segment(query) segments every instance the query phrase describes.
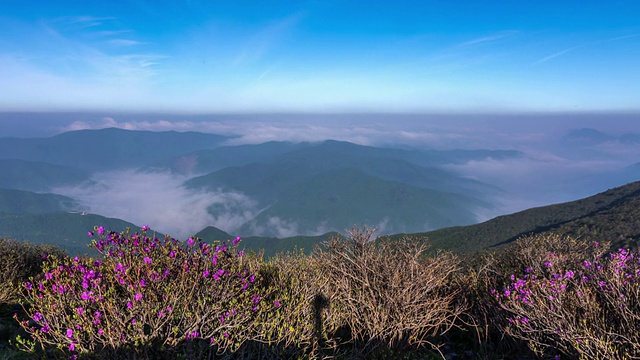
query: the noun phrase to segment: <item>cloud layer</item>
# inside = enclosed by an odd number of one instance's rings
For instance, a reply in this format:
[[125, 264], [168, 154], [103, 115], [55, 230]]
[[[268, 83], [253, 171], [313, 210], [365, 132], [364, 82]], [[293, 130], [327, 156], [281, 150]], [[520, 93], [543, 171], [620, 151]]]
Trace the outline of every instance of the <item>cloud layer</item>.
[[[256, 203], [245, 195], [233, 192], [207, 192], [190, 190], [180, 186], [186, 178], [166, 173], [142, 173], [129, 170], [96, 173], [92, 178], [92, 183], [79, 187], [54, 189], [55, 193], [66, 195], [78, 200], [86, 211], [109, 217], [124, 219], [137, 225], [148, 225], [158, 231], [183, 239], [201, 230], [207, 226], [214, 226], [231, 233], [244, 223], [256, 215], [258, 209]], [[213, 215], [207, 211], [212, 206], [216, 209]]]

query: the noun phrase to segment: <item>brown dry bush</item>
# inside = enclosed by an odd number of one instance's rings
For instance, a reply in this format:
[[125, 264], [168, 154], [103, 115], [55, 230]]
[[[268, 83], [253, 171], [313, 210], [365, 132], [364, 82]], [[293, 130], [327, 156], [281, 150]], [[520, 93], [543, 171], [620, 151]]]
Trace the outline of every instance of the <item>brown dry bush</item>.
[[464, 309], [454, 305], [456, 290], [450, 284], [459, 264], [458, 258], [448, 253], [440, 252], [433, 256], [425, 256], [428, 245], [422, 241], [406, 238], [400, 241], [371, 241], [373, 230], [355, 228], [348, 232], [348, 239], [335, 237], [329, 240], [325, 250], [317, 251], [317, 256], [324, 274], [328, 280], [325, 292], [329, 307], [327, 317], [332, 324], [341, 323], [350, 333], [350, 344], [365, 357], [384, 349], [403, 350], [427, 345], [437, 350], [437, 346], [432, 342], [435, 337], [449, 330]]
[[48, 245], [36, 245], [31, 243], [19, 241], [7, 238], [0, 238], [0, 304], [15, 302], [19, 300], [19, 289], [29, 278], [40, 273], [43, 262], [47, 255], [55, 255], [60, 256], [65, 255], [63, 251], [54, 246]]
[[327, 286], [329, 279], [323, 273], [317, 258], [308, 256], [301, 252], [279, 254], [262, 267], [261, 274], [265, 282], [264, 288], [270, 289], [270, 297], [281, 305], [275, 310], [264, 314], [256, 321], [260, 323], [256, 327], [259, 331], [254, 340], [268, 344], [270, 349], [276, 351], [277, 355], [289, 358], [306, 355], [316, 356], [319, 350], [334, 347], [327, 344], [327, 334], [333, 334], [339, 325], [334, 318], [327, 318], [322, 304], [318, 302]]

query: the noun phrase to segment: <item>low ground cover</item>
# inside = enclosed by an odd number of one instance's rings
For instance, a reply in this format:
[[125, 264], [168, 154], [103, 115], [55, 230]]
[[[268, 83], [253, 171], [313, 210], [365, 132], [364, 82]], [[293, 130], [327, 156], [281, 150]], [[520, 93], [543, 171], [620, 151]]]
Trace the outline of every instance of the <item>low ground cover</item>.
[[13, 321], [1, 334], [0, 354], [18, 358], [283, 358], [465, 358], [488, 359], [521, 358], [577, 358], [624, 359], [640, 357], [640, 285], [640, 257], [627, 249], [608, 249], [607, 244], [585, 243], [577, 239], [550, 234], [522, 238], [503, 249], [463, 256], [428, 250], [428, 243], [422, 239], [404, 239], [400, 241], [373, 241], [373, 230], [353, 228], [346, 237], [333, 238], [309, 255], [299, 252], [281, 254], [267, 261], [259, 254], [246, 254], [239, 248], [240, 238], [209, 243], [193, 237], [184, 242], [167, 237], [158, 239], [144, 227], [138, 231], [110, 232], [99, 226], [89, 233], [101, 257], [72, 258], [53, 248], [4, 240], [0, 241], [0, 256], [5, 267], [1, 275], [3, 318]]

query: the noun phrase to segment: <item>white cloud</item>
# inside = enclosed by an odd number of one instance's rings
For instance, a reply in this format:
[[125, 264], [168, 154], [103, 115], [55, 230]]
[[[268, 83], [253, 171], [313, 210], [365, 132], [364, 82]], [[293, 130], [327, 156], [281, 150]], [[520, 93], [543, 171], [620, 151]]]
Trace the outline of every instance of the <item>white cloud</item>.
[[[92, 183], [79, 187], [54, 189], [53, 192], [75, 198], [89, 212], [122, 219], [138, 225], [146, 224], [159, 231], [182, 239], [210, 225], [231, 233], [258, 213], [257, 203], [245, 195], [235, 192], [208, 192], [191, 190], [181, 186], [186, 177], [165, 173], [143, 173], [127, 170], [94, 174]], [[214, 206], [216, 210], [214, 216], [207, 211], [210, 206]]]

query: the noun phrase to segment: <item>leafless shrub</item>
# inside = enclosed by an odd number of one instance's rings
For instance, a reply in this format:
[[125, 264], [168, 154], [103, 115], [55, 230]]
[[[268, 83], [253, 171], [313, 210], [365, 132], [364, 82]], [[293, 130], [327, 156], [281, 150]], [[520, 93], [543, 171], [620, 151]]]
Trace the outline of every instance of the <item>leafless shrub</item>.
[[348, 232], [348, 239], [335, 237], [329, 240], [325, 249], [317, 254], [324, 276], [328, 279], [326, 294], [329, 304], [328, 319], [345, 325], [351, 333], [351, 343], [365, 355], [373, 353], [380, 347], [399, 350], [424, 345], [437, 346], [431, 342], [434, 336], [445, 332], [453, 326], [455, 318], [462, 312], [462, 308], [454, 306], [455, 290], [450, 285], [454, 273], [458, 268], [459, 262], [457, 257], [443, 252], [428, 257], [424, 254], [428, 246], [422, 241], [407, 238], [400, 241], [372, 241], [374, 230], [355, 228]]

